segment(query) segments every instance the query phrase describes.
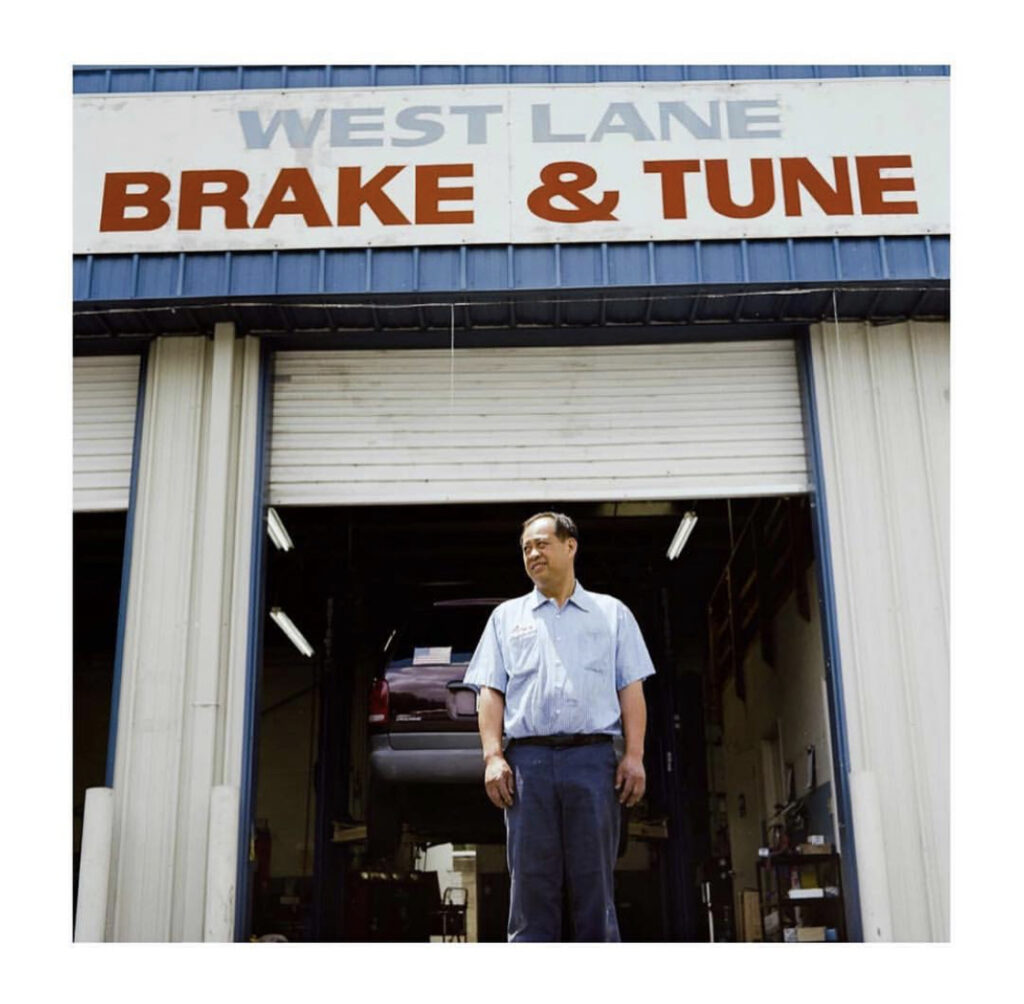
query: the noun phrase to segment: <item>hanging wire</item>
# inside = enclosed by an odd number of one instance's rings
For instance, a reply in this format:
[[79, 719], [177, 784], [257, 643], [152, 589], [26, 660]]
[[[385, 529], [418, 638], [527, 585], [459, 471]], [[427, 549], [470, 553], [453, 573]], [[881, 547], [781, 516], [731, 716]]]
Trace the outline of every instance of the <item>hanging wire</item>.
[[449, 412], [449, 431], [454, 427], [454, 397], [455, 375], [455, 304], [453, 303], [450, 308], [450, 389]]

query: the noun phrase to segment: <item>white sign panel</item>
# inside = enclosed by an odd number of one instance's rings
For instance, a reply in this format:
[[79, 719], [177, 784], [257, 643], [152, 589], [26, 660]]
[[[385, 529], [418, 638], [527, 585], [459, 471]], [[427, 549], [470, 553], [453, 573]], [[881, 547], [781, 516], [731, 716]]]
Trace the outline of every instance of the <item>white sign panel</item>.
[[346, 247], [716, 239], [949, 233], [948, 78], [875, 78], [840, 80], [250, 91], [77, 96], [74, 111], [74, 251], [80, 253], [241, 250]]

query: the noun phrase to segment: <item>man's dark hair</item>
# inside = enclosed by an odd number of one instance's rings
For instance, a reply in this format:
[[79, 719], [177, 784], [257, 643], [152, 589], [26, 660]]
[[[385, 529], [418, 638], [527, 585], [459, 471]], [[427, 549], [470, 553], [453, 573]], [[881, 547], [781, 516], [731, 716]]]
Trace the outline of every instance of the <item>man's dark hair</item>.
[[531, 516], [523, 522], [521, 530], [521, 537], [526, 528], [533, 522], [542, 518], [551, 518], [554, 523], [556, 537], [563, 541], [571, 537], [579, 542], [578, 528], [572, 518], [565, 514], [548, 511], [544, 511]]

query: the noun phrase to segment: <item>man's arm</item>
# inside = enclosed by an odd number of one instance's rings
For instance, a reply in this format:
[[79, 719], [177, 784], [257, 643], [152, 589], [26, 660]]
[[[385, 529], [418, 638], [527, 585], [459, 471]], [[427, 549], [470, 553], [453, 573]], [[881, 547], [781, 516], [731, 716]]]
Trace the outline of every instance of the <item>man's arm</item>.
[[513, 772], [504, 757], [501, 744], [504, 712], [504, 696], [501, 691], [482, 685], [479, 695], [478, 721], [485, 764], [485, 791], [495, 807], [504, 808], [512, 805], [514, 786]]
[[635, 805], [642, 797], [645, 791], [646, 779], [643, 763], [644, 740], [646, 728], [646, 705], [644, 697], [642, 680], [636, 680], [618, 692], [625, 743], [625, 752], [618, 766], [614, 788], [620, 790], [619, 801], [628, 807]]

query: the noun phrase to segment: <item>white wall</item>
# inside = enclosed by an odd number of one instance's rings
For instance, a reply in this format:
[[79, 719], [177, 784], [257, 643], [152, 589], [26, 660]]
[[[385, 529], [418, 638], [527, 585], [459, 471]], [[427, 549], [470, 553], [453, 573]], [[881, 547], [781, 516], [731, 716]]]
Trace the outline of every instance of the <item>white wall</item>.
[[949, 545], [949, 324], [911, 322], [877, 327], [864, 323], [814, 325], [811, 331], [812, 358], [837, 609], [840, 656], [850, 752], [853, 819], [865, 940], [928, 941], [949, 939], [950, 812]]

